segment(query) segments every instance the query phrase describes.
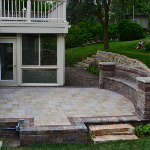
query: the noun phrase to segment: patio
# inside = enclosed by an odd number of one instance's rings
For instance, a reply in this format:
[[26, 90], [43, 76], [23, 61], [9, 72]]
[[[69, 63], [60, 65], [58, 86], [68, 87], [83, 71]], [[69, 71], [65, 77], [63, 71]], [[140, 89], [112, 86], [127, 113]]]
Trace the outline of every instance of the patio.
[[0, 118], [34, 118], [34, 126], [61, 125], [72, 125], [68, 118], [69, 117], [95, 117], [116, 116], [132, 116], [135, 110], [134, 106], [130, 100], [121, 95], [111, 91], [97, 88], [81, 88], [69, 87], [62, 87], [0, 87]]

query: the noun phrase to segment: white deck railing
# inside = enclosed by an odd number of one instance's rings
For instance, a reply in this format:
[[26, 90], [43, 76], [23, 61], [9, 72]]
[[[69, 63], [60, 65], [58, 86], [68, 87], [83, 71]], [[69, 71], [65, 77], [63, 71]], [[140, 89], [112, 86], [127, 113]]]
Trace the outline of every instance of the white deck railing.
[[49, 1], [41, 0], [0, 0], [0, 20], [5, 21], [31, 21], [38, 22], [42, 21], [47, 22], [51, 22], [49, 21], [55, 22], [66, 21], [66, 0], [61, 1], [59, 0], [53, 0]]

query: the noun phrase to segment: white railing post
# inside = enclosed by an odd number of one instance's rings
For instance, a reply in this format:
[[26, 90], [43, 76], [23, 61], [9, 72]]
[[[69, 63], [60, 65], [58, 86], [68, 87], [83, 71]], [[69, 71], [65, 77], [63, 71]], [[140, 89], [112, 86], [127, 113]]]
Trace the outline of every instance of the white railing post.
[[66, 1], [64, 1], [63, 4], [63, 17], [65, 20], [66, 22]]
[[27, 0], [27, 18], [31, 18], [31, 0]]

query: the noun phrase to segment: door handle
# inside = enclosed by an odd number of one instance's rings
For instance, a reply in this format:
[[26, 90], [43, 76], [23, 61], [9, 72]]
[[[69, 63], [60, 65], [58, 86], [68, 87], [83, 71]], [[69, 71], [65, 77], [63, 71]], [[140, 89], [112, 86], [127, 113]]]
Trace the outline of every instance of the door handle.
[[13, 66], [16, 67], [16, 65]]

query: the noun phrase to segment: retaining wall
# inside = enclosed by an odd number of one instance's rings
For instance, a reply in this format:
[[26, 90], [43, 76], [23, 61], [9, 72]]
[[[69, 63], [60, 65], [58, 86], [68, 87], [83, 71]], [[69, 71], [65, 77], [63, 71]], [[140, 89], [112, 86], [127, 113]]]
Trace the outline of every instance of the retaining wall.
[[146, 119], [150, 119], [150, 72], [149, 72], [139, 69], [131, 67], [116, 65], [115, 63], [107, 62], [101, 62], [100, 65], [99, 82], [100, 88], [102, 88], [118, 92], [118, 93], [123, 95], [133, 102], [134, 105], [137, 113], [143, 118]]
[[117, 65], [121, 65], [131, 67], [142, 69], [147, 71], [150, 72], [150, 69], [142, 62], [138, 60], [130, 58], [126, 56], [120, 54], [108, 52], [102, 51], [97, 51], [96, 56], [94, 63], [94, 66], [95, 64], [98, 68], [99, 66], [99, 62], [113, 62], [117, 64]]

